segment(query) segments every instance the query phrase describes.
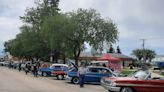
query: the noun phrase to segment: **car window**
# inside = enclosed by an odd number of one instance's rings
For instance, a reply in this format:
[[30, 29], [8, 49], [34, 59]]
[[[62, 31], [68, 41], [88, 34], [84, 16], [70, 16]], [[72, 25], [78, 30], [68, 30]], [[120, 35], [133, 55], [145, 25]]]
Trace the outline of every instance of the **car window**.
[[97, 68], [89, 68], [89, 72], [95, 73], [99, 73], [99, 69]]
[[61, 68], [61, 66], [54, 66], [54, 68]]
[[101, 71], [101, 73], [105, 74], [106, 73], [111, 73], [108, 69], [102, 68]]
[[61, 68], [61, 66], [57, 65], [53, 65], [49, 68]]

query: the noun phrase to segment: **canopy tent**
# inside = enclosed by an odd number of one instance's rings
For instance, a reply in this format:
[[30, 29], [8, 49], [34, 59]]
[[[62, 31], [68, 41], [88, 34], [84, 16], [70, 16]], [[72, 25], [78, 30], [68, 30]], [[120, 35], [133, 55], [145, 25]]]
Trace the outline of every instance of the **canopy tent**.
[[122, 61], [121, 63], [122, 60], [118, 58], [113, 57], [109, 54], [104, 54], [103, 57], [95, 59], [98, 60], [107, 60], [108, 62], [108, 67], [109, 67], [115, 70], [121, 71], [121, 69]]

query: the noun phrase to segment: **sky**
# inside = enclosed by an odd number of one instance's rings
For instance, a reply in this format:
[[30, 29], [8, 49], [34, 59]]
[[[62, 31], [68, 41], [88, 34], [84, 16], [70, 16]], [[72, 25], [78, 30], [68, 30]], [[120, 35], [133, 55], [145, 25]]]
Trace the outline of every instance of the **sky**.
[[[164, 16], [164, 0], [60, 0], [59, 7], [61, 10], [61, 12], [69, 12], [75, 10], [79, 8], [83, 8], [87, 9], [91, 8], [96, 9], [98, 13], [100, 13], [103, 18], [110, 18], [117, 26], [117, 28], [119, 32], [119, 40], [115, 45], [114, 43], [114, 47], [115, 49], [118, 44], [120, 47], [123, 54], [129, 55], [133, 52], [131, 51], [138, 48], [142, 48], [142, 40], [140, 39], [145, 39], [145, 48], [151, 49], [155, 51], [158, 55], [164, 55]], [[4, 42], [14, 38], [20, 31], [19, 32], [19, 27], [23, 24], [19, 18], [19, 16], [23, 16], [27, 7], [33, 7], [34, 5], [34, 0], [0, 0], [0, 50], [2, 51], [4, 47], [3, 46]]]

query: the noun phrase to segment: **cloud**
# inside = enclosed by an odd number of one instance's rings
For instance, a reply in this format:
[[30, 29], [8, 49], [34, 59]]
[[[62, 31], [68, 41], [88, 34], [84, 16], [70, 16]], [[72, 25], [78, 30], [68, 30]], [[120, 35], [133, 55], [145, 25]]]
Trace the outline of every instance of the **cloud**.
[[1, 0], [0, 3], [0, 48], [3, 48], [3, 44], [4, 42], [12, 39], [15, 38], [16, 34], [20, 33], [19, 28], [22, 24], [22, 23], [19, 18], [20, 15], [21, 17], [24, 13], [26, 8], [29, 7], [33, 6], [34, 4], [33, 5], [33, 0]]
[[[122, 48], [124, 53], [126, 54], [130, 54], [132, 50], [136, 48], [140, 48], [143, 42], [139, 39], [147, 39], [145, 43], [145, 47], [153, 49], [155, 50], [160, 54], [164, 54], [162, 51], [164, 50], [164, 43], [162, 43], [164, 36], [163, 38], [164, 33], [163, 28], [164, 30], [164, 5], [163, 7], [164, 0], [70, 0], [60, 0], [59, 7], [60, 8], [62, 12], [68, 12], [73, 10], [77, 10], [79, 8], [93, 8], [97, 10], [104, 18], [108, 17], [112, 19], [115, 24], [116, 22], [118, 29], [119, 33], [120, 31], [119, 38], [119, 42], [115, 45], [120, 45], [120, 48]], [[22, 24], [23, 23], [19, 20], [19, 16], [23, 16], [25, 8], [34, 6], [33, 0], [1, 0], [0, 3], [0, 34], [1, 34], [0, 38], [0, 42], [3, 42], [8, 40], [14, 38], [17, 33], [19, 33], [19, 28]]]
[[158, 51], [158, 53], [164, 53], [157, 49], [161, 48], [164, 50], [164, 43], [161, 42], [164, 40], [163, 34], [164, 36], [164, 30], [163, 32], [164, 26], [164, 7], [163, 5], [164, 1], [162, 0], [71, 0], [71, 2], [67, 0], [61, 0], [60, 4], [60, 8], [65, 12], [72, 11], [70, 10], [75, 10], [78, 8], [93, 8], [100, 12], [101, 14], [104, 18], [107, 17], [111, 18], [117, 25], [118, 27], [118, 32], [119, 30], [120, 34], [119, 36], [120, 40], [117, 44], [124, 48], [125, 53], [130, 54], [132, 50], [133, 49], [137, 48], [141, 48], [142, 41], [139, 39], [147, 39], [145, 43], [146, 48], [150, 48]]

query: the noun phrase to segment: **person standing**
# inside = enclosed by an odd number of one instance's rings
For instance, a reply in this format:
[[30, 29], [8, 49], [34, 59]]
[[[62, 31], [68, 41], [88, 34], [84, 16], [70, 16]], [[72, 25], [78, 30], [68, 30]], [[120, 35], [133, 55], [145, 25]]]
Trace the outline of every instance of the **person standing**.
[[80, 84], [80, 87], [84, 87], [85, 77], [86, 71], [86, 67], [83, 63], [79, 68], [78, 71], [79, 80]]
[[34, 77], [37, 77], [38, 73], [38, 68], [36, 62], [33, 66], [33, 71]]

